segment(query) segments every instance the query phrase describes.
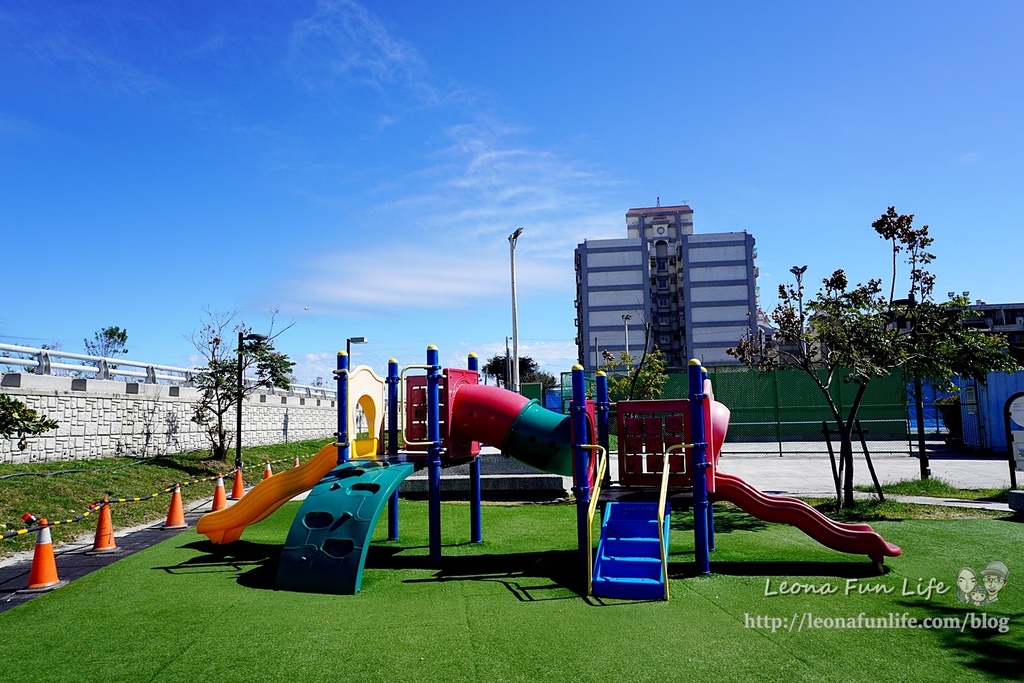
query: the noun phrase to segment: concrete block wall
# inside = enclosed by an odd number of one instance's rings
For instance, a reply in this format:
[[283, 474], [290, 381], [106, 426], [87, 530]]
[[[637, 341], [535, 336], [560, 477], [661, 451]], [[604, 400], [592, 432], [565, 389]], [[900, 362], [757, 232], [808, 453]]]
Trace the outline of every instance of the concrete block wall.
[[[11, 463], [74, 460], [128, 455], [141, 457], [209, 449], [210, 443], [202, 428], [190, 420], [199, 392], [187, 387], [16, 373], [7, 373], [0, 380], [0, 391], [18, 399], [39, 412], [59, 422], [58, 429], [36, 436], [28, 436], [28, 449], [19, 451], [17, 439], [0, 439], [0, 462]], [[337, 410], [333, 399], [257, 393], [243, 403], [243, 446], [253, 446], [328, 437], [337, 430]], [[234, 415], [232, 411], [229, 430], [234, 432]]]

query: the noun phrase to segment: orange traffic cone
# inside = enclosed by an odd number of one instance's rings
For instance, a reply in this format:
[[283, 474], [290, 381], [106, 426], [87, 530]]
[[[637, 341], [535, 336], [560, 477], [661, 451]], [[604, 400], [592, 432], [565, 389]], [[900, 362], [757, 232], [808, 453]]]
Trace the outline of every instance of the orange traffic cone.
[[223, 479], [222, 475], [218, 474], [216, 481], [213, 499], [211, 507], [211, 511], [218, 511], [227, 507], [227, 502]]
[[100, 505], [96, 531], [92, 550], [86, 552], [86, 554], [103, 554], [117, 552], [119, 551], [114, 539], [111, 517], [110, 507], [108, 498], [104, 498]]
[[269, 461], [266, 461], [262, 479], [266, 480], [272, 476], [271, 465]]
[[293, 468], [298, 468], [300, 465], [300, 459], [298, 455], [297, 454], [294, 458], [293, 464]]
[[166, 521], [162, 528], [166, 530], [172, 530], [188, 528], [184, 518], [181, 494], [179, 483], [175, 485]]
[[243, 478], [242, 469], [239, 467], [235, 472], [232, 491], [229, 500], [240, 500], [245, 494], [244, 482]]
[[43, 519], [36, 520], [35, 516], [30, 513], [23, 518], [33, 523], [36, 521], [44, 527], [38, 532], [27, 588], [22, 591], [28, 593], [49, 591], [64, 585], [68, 582], [60, 580], [57, 572], [50, 531], [47, 520]]

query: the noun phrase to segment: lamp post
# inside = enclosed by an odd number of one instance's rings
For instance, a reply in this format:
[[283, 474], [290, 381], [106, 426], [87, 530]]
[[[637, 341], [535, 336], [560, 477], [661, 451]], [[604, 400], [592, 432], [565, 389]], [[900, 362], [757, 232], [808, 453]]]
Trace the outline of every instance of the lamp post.
[[253, 333], [244, 336], [241, 330], [238, 334], [237, 357], [237, 385], [236, 408], [236, 444], [235, 465], [237, 469], [242, 469], [242, 403], [244, 391], [243, 382], [243, 375], [244, 371], [243, 362], [243, 343], [246, 341], [264, 341], [268, 339], [268, 335]]
[[349, 361], [349, 368], [355, 367], [352, 363], [351, 346], [353, 344], [368, 344], [368, 339], [364, 336], [359, 336], [355, 337], [349, 337], [346, 341], [346, 351]]
[[519, 227], [514, 232], [509, 235], [511, 272], [512, 325], [512, 390], [519, 393], [518, 340], [517, 306], [516, 297], [515, 260], [515, 248], [517, 240], [525, 228]]
[[625, 352], [628, 358], [630, 354], [629, 347], [629, 322], [631, 319], [631, 315], [627, 314], [624, 314], [620, 316], [624, 323], [625, 329]]
[[798, 294], [798, 307], [800, 326], [800, 346], [802, 354], [806, 352], [806, 346], [803, 338], [804, 326], [803, 299], [802, 277], [808, 267], [807, 264], [803, 266], [795, 266], [791, 267], [790, 271], [796, 278]]
[[512, 369], [510, 348], [509, 346], [510, 338], [506, 336], [505, 343], [506, 348], [505, 361], [506, 361], [505, 374], [503, 379], [504, 383], [504, 388], [508, 389], [511, 385], [511, 375]]

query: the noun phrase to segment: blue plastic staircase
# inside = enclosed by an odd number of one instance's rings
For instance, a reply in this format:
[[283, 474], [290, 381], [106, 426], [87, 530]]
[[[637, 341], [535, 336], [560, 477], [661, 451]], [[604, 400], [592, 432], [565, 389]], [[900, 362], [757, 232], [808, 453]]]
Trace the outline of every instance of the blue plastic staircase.
[[[661, 599], [665, 597], [665, 584], [662, 568], [658, 529], [657, 503], [609, 502], [605, 508], [592, 585], [593, 595], [601, 597], [631, 599]], [[669, 507], [666, 503], [664, 522], [664, 537], [667, 551], [669, 540]]]

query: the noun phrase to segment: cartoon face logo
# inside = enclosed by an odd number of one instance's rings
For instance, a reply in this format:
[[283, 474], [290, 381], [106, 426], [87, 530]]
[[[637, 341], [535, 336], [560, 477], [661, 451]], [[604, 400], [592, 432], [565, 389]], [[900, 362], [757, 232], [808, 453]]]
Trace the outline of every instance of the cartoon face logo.
[[1006, 584], [1008, 580], [1009, 570], [1003, 562], [996, 560], [991, 562], [979, 573], [969, 567], [963, 567], [958, 573], [956, 581], [957, 590], [956, 594], [959, 601], [965, 604], [980, 606], [998, 601], [998, 594]]
[[986, 604], [998, 601], [998, 593], [1007, 583], [1009, 571], [1005, 564], [998, 560], [989, 563], [982, 571], [983, 582], [986, 593]]
[[957, 596], [960, 601], [964, 603], [971, 603], [971, 594], [978, 585], [977, 575], [974, 570], [968, 567], [963, 567], [958, 573], [956, 582], [957, 586]]

